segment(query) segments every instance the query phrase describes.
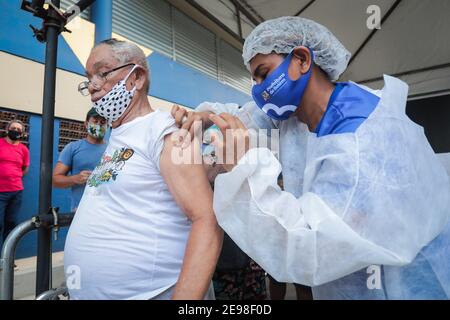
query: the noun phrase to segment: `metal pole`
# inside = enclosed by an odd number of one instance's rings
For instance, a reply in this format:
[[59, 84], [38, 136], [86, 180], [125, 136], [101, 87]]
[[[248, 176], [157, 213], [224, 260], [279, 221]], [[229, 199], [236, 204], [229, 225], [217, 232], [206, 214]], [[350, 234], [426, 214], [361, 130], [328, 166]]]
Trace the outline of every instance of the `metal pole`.
[[[43, 109], [42, 122], [41, 147], [40, 170], [39, 203], [39, 213], [47, 212], [51, 206], [52, 176], [53, 154], [54, 109], [55, 105], [56, 69], [58, 38], [61, 28], [54, 9], [50, 7], [49, 19], [45, 21], [46, 35], [46, 53], [45, 64], [44, 87]], [[43, 292], [48, 290], [50, 286], [50, 279], [49, 274], [51, 267], [51, 230], [46, 228], [39, 228], [38, 233], [37, 265], [36, 278], [36, 296]], [[53, 4], [59, 8], [60, 0], [53, 0]]]
[[22, 223], [12, 230], [5, 241], [1, 252], [0, 261], [0, 300], [12, 300], [14, 293], [14, 267], [15, 253], [18, 242], [22, 239], [24, 235], [33, 230], [38, 228], [51, 230], [52, 228], [57, 233], [60, 227], [69, 227], [75, 214], [47, 214], [35, 216], [30, 220]]
[[67, 295], [68, 291], [69, 290], [65, 287], [59, 287], [61, 288], [53, 289], [52, 289], [43, 293], [37, 297], [36, 296], [36, 300], [57, 300], [59, 295]]
[[33, 220], [30, 220], [22, 223], [12, 230], [5, 241], [1, 252], [0, 265], [0, 300], [13, 300], [14, 278], [14, 263], [16, 248], [18, 243], [22, 238], [26, 234], [36, 228], [36, 226]]
[[242, 23], [241, 18], [240, 11], [237, 5], [235, 5], [236, 14], [237, 18], [238, 32], [240, 38], [243, 39]]
[[[41, 144], [40, 171], [39, 198], [39, 213], [50, 213], [51, 203], [52, 179], [54, 123], [57, 56], [58, 38], [60, 32], [67, 31], [64, 25], [78, 14], [92, 4], [96, 0], [80, 0], [65, 13], [61, 13], [59, 9], [60, 5], [60, 0], [51, 0], [49, 5], [48, 1], [40, 0], [34, 0], [30, 2], [26, 0], [22, 0], [21, 9], [33, 13], [33, 15], [44, 20], [44, 27], [40, 30], [30, 25], [37, 40], [41, 42], [46, 42], [46, 47], [42, 121]], [[37, 263], [36, 280], [36, 296], [50, 288], [51, 284], [51, 246], [52, 242], [51, 235], [51, 230], [48, 228], [39, 228], [38, 233]]]

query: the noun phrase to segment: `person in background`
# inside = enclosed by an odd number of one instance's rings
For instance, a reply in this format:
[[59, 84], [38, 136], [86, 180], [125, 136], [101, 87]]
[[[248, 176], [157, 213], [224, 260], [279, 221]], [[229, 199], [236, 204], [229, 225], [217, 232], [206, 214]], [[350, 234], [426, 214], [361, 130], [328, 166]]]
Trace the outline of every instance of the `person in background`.
[[233, 240], [225, 233], [223, 243], [222, 249], [213, 278], [215, 296], [217, 300], [267, 300], [266, 281], [266, 274], [264, 270], [237, 246]]
[[22, 199], [22, 193], [24, 188], [22, 178], [28, 171], [30, 163], [30, 157], [28, 148], [19, 141], [24, 136], [25, 126], [20, 120], [13, 120], [8, 123], [6, 128], [7, 132], [7, 136], [0, 139], [0, 249], [3, 245], [3, 243], [9, 233], [15, 226]]
[[106, 148], [105, 137], [107, 126], [106, 119], [102, 117], [96, 112], [94, 108], [91, 108], [86, 116], [85, 126], [88, 134], [86, 138], [72, 142], [65, 146], [60, 155], [57, 163], [53, 171], [53, 186], [57, 188], [71, 188], [71, 211], [75, 212], [83, 194], [86, 182], [92, 171], [99, 162]]

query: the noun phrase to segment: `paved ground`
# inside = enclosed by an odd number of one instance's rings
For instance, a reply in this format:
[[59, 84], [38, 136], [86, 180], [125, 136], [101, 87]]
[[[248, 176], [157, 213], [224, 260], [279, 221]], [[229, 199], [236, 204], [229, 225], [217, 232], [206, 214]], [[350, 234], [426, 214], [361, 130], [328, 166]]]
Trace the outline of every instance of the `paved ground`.
[[[36, 257], [30, 257], [32, 258], [20, 259], [16, 260], [15, 263], [17, 266], [14, 273], [14, 299], [20, 299], [33, 300], [34, 298], [36, 275], [35, 276], [36, 268]], [[53, 273], [53, 286], [60, 286], [64, 279], [63, 266], [63, 252], [53, 253], [52, 261]]]

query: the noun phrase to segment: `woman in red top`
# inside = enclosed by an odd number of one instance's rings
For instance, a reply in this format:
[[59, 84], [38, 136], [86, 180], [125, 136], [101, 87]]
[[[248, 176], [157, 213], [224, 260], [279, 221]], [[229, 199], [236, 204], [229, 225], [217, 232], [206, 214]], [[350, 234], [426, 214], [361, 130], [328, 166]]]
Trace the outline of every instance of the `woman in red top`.
[[22, 178], [27, 173], [29, 165], [29, 150], [19, 141], [23, 134], [25, 127], [21, 121], [17, 120], [13, 120], [6, 126], [7, 134], [6, 138], [0, 138], [0, 249], [3, 245], [3, 242], [10, 231], [14, 228], [21, 202], [22, 197], [23, 185]]

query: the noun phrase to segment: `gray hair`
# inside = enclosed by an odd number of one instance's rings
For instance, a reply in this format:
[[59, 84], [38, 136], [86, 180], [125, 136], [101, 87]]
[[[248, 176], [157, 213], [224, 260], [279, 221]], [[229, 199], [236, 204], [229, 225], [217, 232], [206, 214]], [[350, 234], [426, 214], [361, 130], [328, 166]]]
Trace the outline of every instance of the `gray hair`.
[[21, 125], [22, 126], [22, 130], [25, 131], [26, 128], [24, 123], [20, 120], [18, 119], [14, 119], [10, 121], [9, 121], [6, 126], [6, 130], [9, 130], [12, 124], [16, 123]]
[[125, 64], [133, 62], [136, 63], [147, 70], [147, 86], [146, 90], [148, 90], [150, 83], [150, 71], [148, 63], [145, 55], [142, 49], [133, 43], [112, 38], [100, 42], [93, 48], [95, 48], [101, 45], [109, 45], [114, 54], [114, 56], [121, 64]]

